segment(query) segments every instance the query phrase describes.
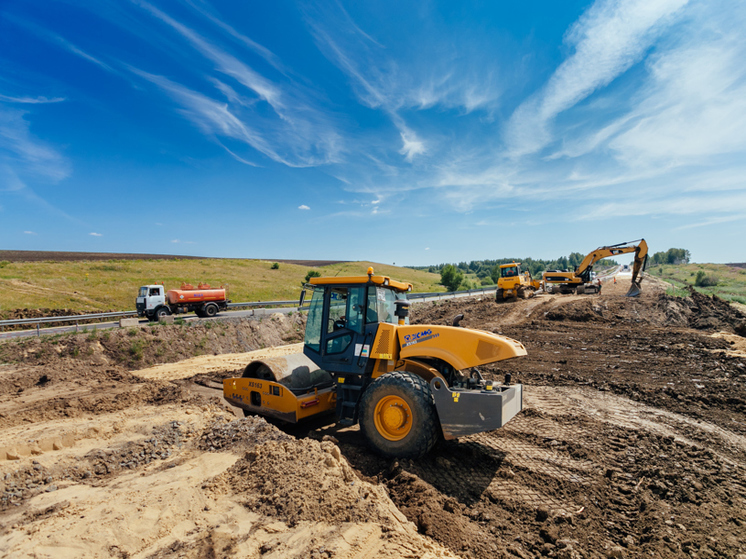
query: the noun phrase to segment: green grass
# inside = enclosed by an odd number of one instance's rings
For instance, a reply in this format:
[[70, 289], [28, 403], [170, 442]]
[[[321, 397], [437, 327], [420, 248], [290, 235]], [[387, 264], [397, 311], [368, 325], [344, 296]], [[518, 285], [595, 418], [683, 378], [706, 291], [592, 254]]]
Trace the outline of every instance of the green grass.
[[694, 286], [695, 281], [698, 271], [702, 270], [708, 275], [712, 274], [718, 278], [718, 285], [708, 287], [694, 287], [697, 291], [709, 295], [716, 295], [722, 299], [741, 304], [746, 304], [746, 269], [737, 268], [719, 264], [684, 264], [676, 265], [649, 266], [647, 272], [672, 284], [673, 288], [669, 290], [669, 294], [685, 297], [688, 293], [687, 288]]
[[[293, 300], [299, 299], [302, 281], [311, 267], [282, 263], [278, 269], [272, 269], [273, 262], [254, 260], [224, 259], [205, 259], [201, 260], [126, 260], [59, 262], [9, 262], [0, 267], [0, 286], [3, 296], [0, 300], [0, 311], [27, 308], [73, 309], [87, 312], [129, 310], [134, 309], [137, 292], [140, 286], [160, 282], [168, 289], [179, 288], [183, 281], [195, 285], [201, 282], [216, 286], [225, 285], [228, 289], [228, 296], [234, 302]], [[394, 279], [411, 282], [415, 292], [446, 291], [439, 283], [440, 275], [406, 268], [366, 262], [350, 262], [315, 268], [326, 276], [365, 275], [368, 266], [373, 266], [376, 274], [388, 275]]]

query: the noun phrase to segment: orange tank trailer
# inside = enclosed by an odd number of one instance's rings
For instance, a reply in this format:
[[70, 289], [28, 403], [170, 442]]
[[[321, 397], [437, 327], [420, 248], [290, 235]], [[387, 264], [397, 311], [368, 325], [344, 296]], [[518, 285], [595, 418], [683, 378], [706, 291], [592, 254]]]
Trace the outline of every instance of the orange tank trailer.
[[216, 301], [223, 301], [227, 299], [226, 288], [209, 288], [208, 285], [206, 289], [187, 289], [169, 290], [167, 293], [169, 304], [174, 305], [193, 303]]

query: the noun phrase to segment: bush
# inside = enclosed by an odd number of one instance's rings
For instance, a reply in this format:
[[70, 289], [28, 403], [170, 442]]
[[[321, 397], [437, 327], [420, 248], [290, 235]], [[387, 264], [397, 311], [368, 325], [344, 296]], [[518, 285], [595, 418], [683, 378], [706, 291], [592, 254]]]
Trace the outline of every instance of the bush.
[[310, 270], [306, 275], [304, 281], [301, 282], [301, 286], [307, 284], [312, 277], [321, 277], [321, 273], [319, 271], [315, 270]]
[[272, 264], [271, 269], [279, 269], [280, 266], [278, 262], [276, 262]]
[[481, 280], [481, 285], [484, 286], [490, 286], [495, 285], [495, 284], [491, 277], [487, 277]]
[[695, 280], [695, 286], [701, 287], [705, 287], [716, 286], [719, 280], [714, 274], [708, 274], [703, 270], [698, 270]]
[[441, 284], [445, 286], [448, 291], [456, 291], [459, 287], [464, 279], [463, 273], [451, 264], [447, 264], [441, 271]]

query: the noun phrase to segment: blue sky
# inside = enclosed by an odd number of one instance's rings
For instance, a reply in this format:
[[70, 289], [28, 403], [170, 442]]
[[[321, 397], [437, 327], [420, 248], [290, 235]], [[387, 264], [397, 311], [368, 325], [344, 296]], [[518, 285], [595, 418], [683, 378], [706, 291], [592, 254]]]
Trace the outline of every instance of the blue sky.
[[80, 1], [3, 0], [0, 4], [0, 249], [165, 253], [247, 258], [368, 260], [415, 265], [517, 256], [550, 258], [645, 236], [652, 251], [686, 247], [698, 262], [746, 262], [746, 2], [711, 0], [472, 2], [240, 2], [112, 0]]

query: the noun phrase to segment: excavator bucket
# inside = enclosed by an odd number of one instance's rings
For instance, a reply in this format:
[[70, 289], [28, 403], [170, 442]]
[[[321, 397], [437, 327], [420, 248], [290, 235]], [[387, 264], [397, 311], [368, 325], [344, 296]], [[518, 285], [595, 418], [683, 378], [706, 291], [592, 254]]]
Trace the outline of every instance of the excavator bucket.
[[633, 282], [630, 288], [626, 294], [626, 297], [636, 297], [640, 295], [641, 291], [641, 290], [638, 284], [634, 283]]

